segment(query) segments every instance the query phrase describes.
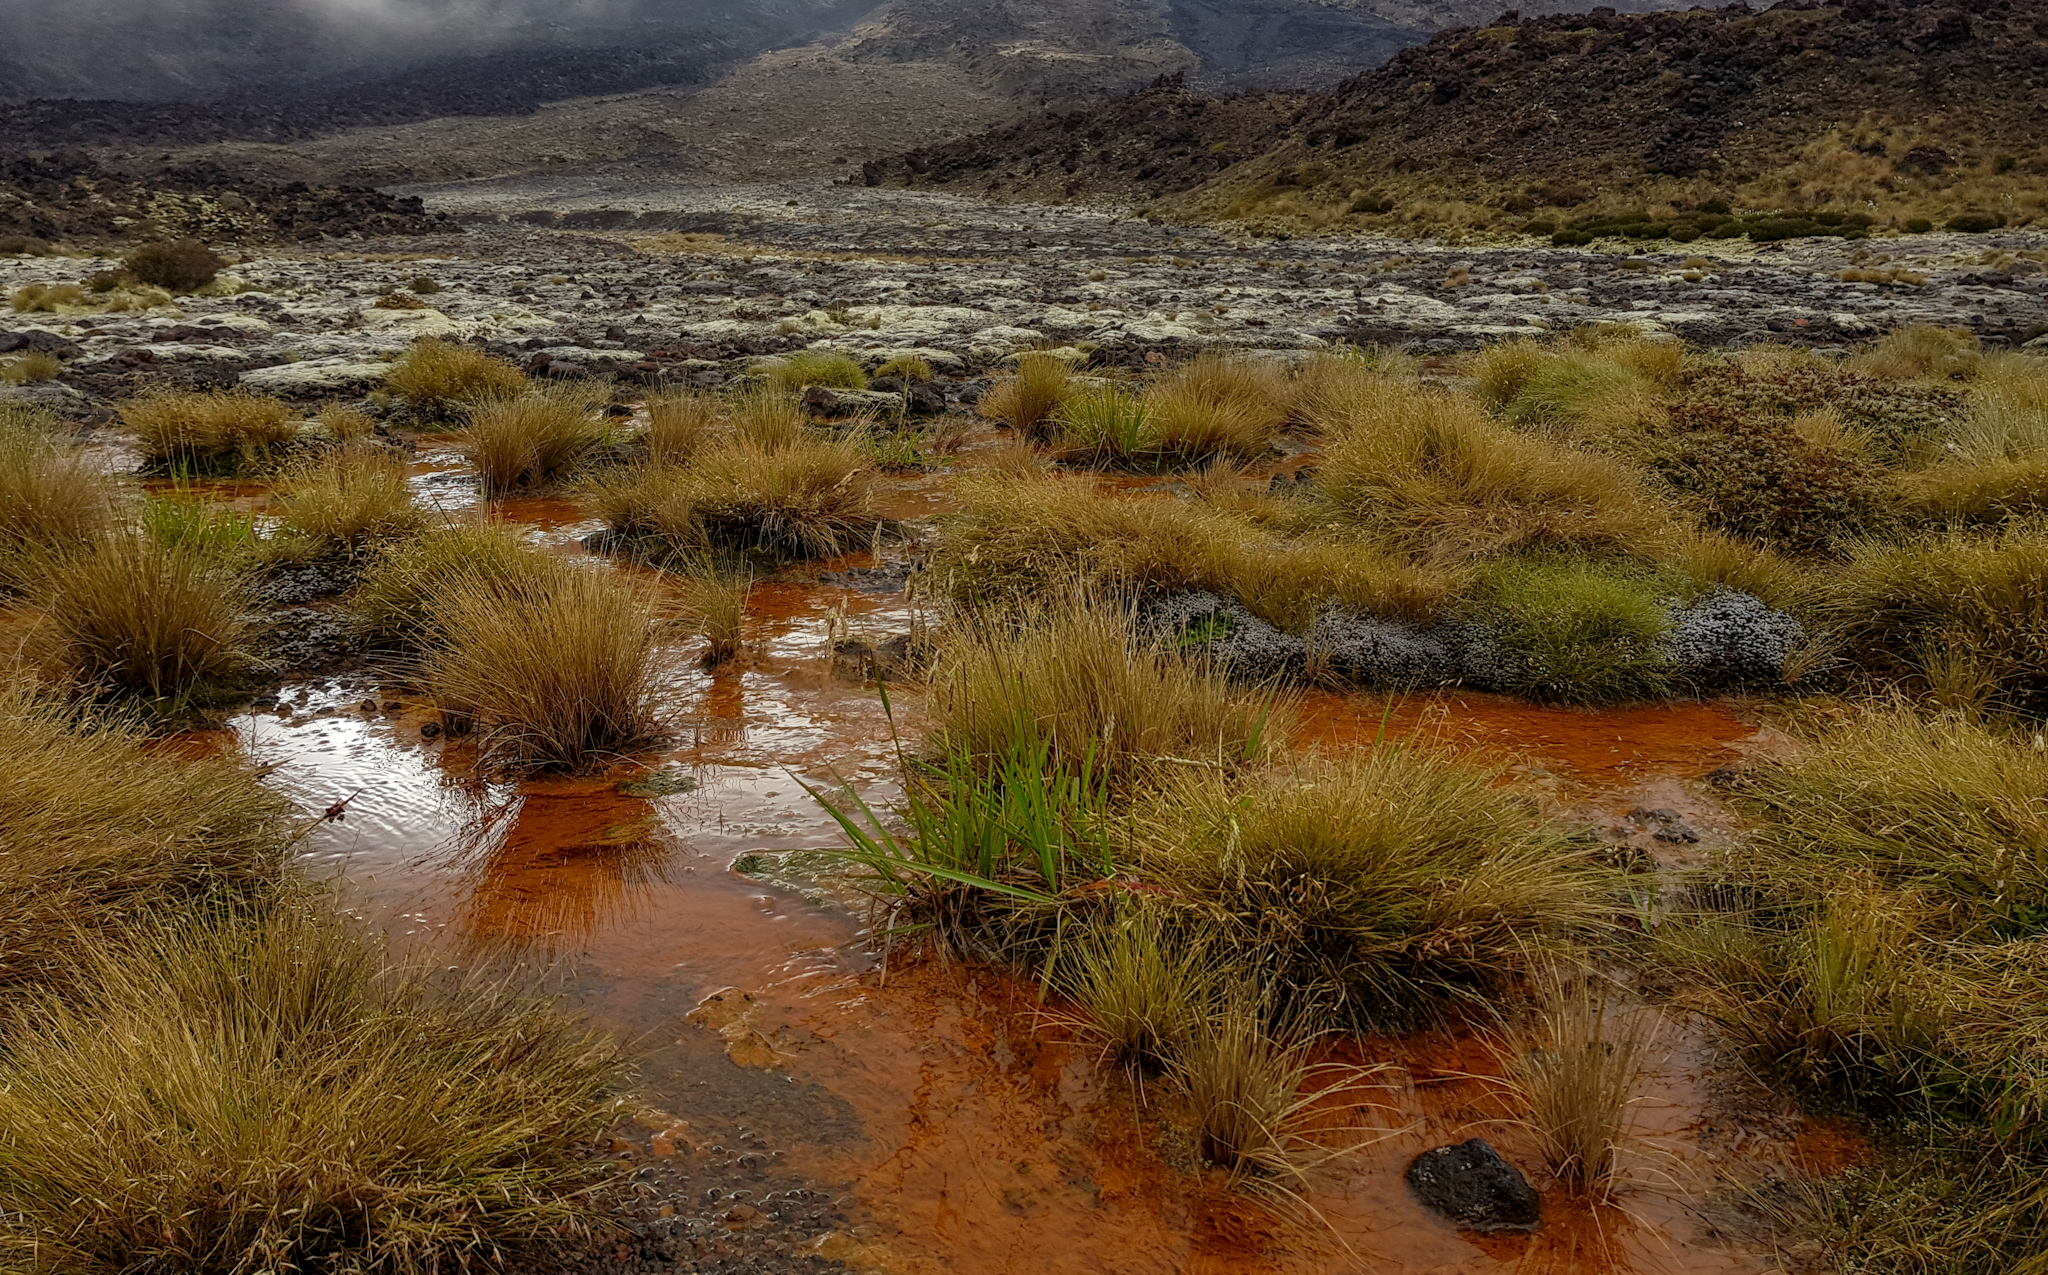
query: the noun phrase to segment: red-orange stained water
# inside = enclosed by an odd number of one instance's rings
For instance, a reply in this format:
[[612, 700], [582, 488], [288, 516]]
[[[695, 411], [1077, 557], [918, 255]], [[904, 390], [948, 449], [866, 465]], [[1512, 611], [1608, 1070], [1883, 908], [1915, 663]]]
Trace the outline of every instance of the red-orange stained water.
[[1430, 694], [1384, 695], [1312, 691], [1301, 697], [1299, 742], [1327, 749], [1364, 747], [1382, 739], [1410, 739], [1471, 749], [1492, 759], [1521, 759], [1589, 783], [1611, 783], [1663, 774], [1700, 774], [1737, 757], [1736, 744], [1756, 734], [1756, 727], [1740, 720], [1724, 702], [1676, 701], [1594, 709], [1548, 706], [1478, 692], [1450, 691]]

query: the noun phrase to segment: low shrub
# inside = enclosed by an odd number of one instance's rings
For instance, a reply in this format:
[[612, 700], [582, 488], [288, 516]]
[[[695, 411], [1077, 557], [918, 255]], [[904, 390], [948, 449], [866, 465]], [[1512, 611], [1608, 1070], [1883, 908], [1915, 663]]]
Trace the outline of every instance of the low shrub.
[[53, 662], [87, 686], [177, 702], [203, 687], [230, 679], [250, 665], [248, 603], [241, 580], [208, 553], [191, 546], [159, 544], [131, 532], [116, 532], [52, 560], [42, 573], [33, 597], [44, 612]]
[[162, 288], [174, 294], [193, 293], [212, 283], [227, 262], [195, 239], [188, 238], [174, 241], [160, 241], [142, 246], [125, 258], [124, 267], [136, 279], [146, 284]]
[[1359, 753], [1233, 777], [1220, 771], [1183, 769], [1137, 816], [1137, 863], [1141, 874], [1197, 913], [1219, 964], [1252, 971], [1305, 1012], [1330, 1014], [1351, 1025], [1402, 1023], [1517, 976], [1582, 927], [1597, 927], [1605, 918], [1599, 875], [1588, 858], [1496, 772], [1425, 749], [1391, 741]]
[[124, 424], [139, 436], [147, 466], [183, 473], [230, 473], [276, 461], [299, 436], [291, 408], [276, 398], [240, 390], [202, 392], [159, 390], [126, 401], [118, 407]]
[[218, 903], [264, 893], [280, 879], [290, 838], [289, 804], [237, 756], [184, 757], [152, 745], [137, 723], [117, 714], [82, 709], [20, 677], [0, 688], [0, 763], [9, 779], [0, 788], [0, 1012], [12, 1015], [17, 996], [68, 987], [86, 946], [141, 918], [200, 902]]
[[457, 436], [457, 445], [477, 472], [480, 485], [488, 497], [553, 486], [568, 477], [577, 464], [612, 435], [609, 419], [591, 412], [581, 392], [554, 390], [476, 401], [471, 405], [468, 422]]
[[601, 1171], [580, 1149], [615, 1117], [624, 1067], [616, 1047], [584, 1027], [479, 975], [448, 977], [423, 966], [392, 967], [363, 932], [301, 905], [211, 922], [194, 917], [148, 923], [117, 947], [91, 955], [72, 994], [33, 999], [0, 1061], [0, 1205], [8, 1216], [0, 1247], [21, 1270], [89, 1272], [176, 1269], [234, 1272], [304, 1269], [382, 1271], [406, 1275], [496, 1263], [522, 1244], [586, 1227], [595, 1220], [585, 1194]]
[[52, 246], [47, 241], [31, 236], [15, 234], [0, 236], [0, 255], [33, 256], [48, 256], [53, 251]]
[[386, 376], [386, 387], [406, 400], [417, 411], [451, 418], [478, 403], [520, 394], [527, 386], [526, 377], [517, 368], [478, 349], [429, 338], [418, 341]]
[[1663, 697], [1671, 691], [1672, 671], [1660, 643], [1670, 623], [1664, 603], [1637, 579], [1581, 563], [1504, 562], [1487, 568], [1464, 608], [1466, 621], [1477, 633], [1466, 662], [1489, 687], [1543, 701], [1594, 704]]
[[658, 739], [665, 727], [656, 657], [658, 611], [652, 594], [625, 578], [605, 571], [568, 569], [542, 576], [529, 588], [506, 589], [502, 583], [456, 575], [435, 593], [431, 604], [442, 642], [426, 656], [421, 677], [443, 712], [459, 720], [473, 720], [480, 732], [480, 752], [490, 762], [531, 769], [578, 769], [607, 762]]
[[331, 451], [302, 466], [284, 480], [277, 499], [280, 533], [321, 551], [357, 555], [379, 542], [414, 535], [427, 525], [426, 514], [412, 500], [402, 459], [394, 453], [350, 449]]

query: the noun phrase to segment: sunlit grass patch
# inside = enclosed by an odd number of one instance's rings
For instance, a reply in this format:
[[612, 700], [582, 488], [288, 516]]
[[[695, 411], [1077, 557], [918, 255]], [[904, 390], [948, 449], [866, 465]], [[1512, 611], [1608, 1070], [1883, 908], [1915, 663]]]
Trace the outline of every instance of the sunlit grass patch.
[[523, 1243], [584, 1228], [597, 1219], [582, 1194], [604, 1169], [578, 1153], [614, 1116], [623, 1060], [610, 1042], [498, 982], [387, 963], [376, 943], [350, 924], [289, 903], [216, 921], [194, 914], [140, 922], [135, 933], [90, 956], [70, 995], [35, 997], [0, 1058], [0, 1205], [7, 1212], [0, 1247], [23, 1270], [109, 1273], [147, 1268], [248, 1272], [289, 1269], [427, 1272], [498, 1260]]

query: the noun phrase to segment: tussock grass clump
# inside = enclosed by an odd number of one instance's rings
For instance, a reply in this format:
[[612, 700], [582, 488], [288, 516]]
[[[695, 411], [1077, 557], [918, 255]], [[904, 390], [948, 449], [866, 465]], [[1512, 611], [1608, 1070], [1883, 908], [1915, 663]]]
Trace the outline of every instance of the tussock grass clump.
[[1257, 972], [1263, 984], [1286, 989], [1308, 1009], [1318, 1002], [1352, 1023], [1397, 1022], [1531, 968], [1546, 948], [1605, 919], [1600, 873], [1528, 799], [1502, 784], [1500, 774], [1424, 748], [1386, 743], [1366, 753], [1261, 772], [1237, 780], [1216, 772], [1189, 772], [1139, 813], [1139, 862], [1145, 874], [1202, 913], [1217, 960]]
[[1077, 580], [1111, 590], [1210, 590], [1235, 596], [1260, 617], [1289, 630], [1302, 631], [1331, 603], [1389, 618], [1420, 619], [1434, 615], [1455, 592], [1456, 580], [1442, 572], [1400, 564], [1370, 545], [1336, 538], [1281, 536], [1199, 502], [1106, 495], [1085, 484], [1034, 478], [989, 477], [958, 484], [962, 509], [949, 517], [933, 573], [958, 599], [996, 605], [1056, 595]]
[[1909, 497], [1923, 514], [1951, 524], [1985, 523], [1994, 524], [2048, 510], [2048, 448], [2028, 456], [1948, 463], [1914, 476], [1908, 487]]
[[18, 313], [53, 313], [67, 307], [82, 307], [90, 303], [85, 291], [76, 284], [56, 284], [25, 285], [15, 290], [10, 297], [11, 308]]
[[485, 494], [496, 497], [518, 490], [546, 487], [565, 479], [576, 465], [610, 436], [611, 426], [606, 418], [591, 414], [581, 392], [556, 390], [483, 400], [472, 405], [468, 423], [458, 436], [458, 446], [476, 470]]
[[55, 355], [40, 351], [31, 351], [0, 364], [0, 382], [17, 385], [41, 383], [53, 380], [62, 374], [63, 368], [62, 362]]
[[515, 527], [478, 521], [431, 529], [412, 539], [385, 545], [361, 576], [351, 596], [356, 624], [363, 633], [381, 642], [421, 649], [442, 645], [448, 631], [436, 608], [438, 598], [457, 589], [489, 588], [521, 596], [534, 596], [567, 565], [529, 546]]
[[1927, 324], [1913, 324], [1895, 330], [1849, 359], [1850, 370], [1868, 375], [1897, 380], [1941, 380], [1966, 379], [1977, 372], [1982, 357], [1974, 337], [1966, 330], [1953, 330]]
[[1950, 534], [1910, 543], [1873, 543], [1860, 547], [1845, 566], [1833, 575], [1823, 605], [1845, 643], [1871, 668], [1913, 671], [1919, 664], [1918, 655], [1935, 643], [1963, 650], [1981, 663], [2004, 695], [2021, 704], [2033, 704], [2048, 694], [2048, 527], [2021, 522], [2000, 533], [1984, 535]]
[[[760, 441], [740, 433], [702, 448], [685, 466], [648, 466], [599, 483], [595, 496], [596, 511], [613, 530], [627, 537], [659, 540], [668, 555], [692, 560], [712, 550], [752, 550], [799, 556], [831, 556], [862, 542], [876, 527], [870, 458], [862, 434], [828, 438], [807, 429], [785, 441]], [[755, 417], [761, 433], [772, 438], [782, 433], [775, 417], [763, 412]]]
[[1108, 1053], [1129, 1065], [1160, 1064], [1191, 1040], [1216, 999], [1216, 972], [1207, 962], [1199, 937], [1172, 930], [1161, 912], [1133, 906], [1085, 932], [1063, 951], [1056, 981], [1086, 1015], [1080, 1029], [1101, 1041]]
[[981, 396], [976, 409], [984, 418], [1008, 420], [1013, 428], [1030, 437], [1044, 436], [1052, 424], [1054, 413], [1074, 388], [1074, 378], [1068, 361], [1053, 352], [1031, 351], [1019, 356], [1017, 371], [1014, 375], [999, 381]]
[[1390, 392], [1355, 412], [1327, 446], [1318, 477], [1319, 496], [1336, 516], [1381, 534], [1427, 562], [1450, 563], [1533, 548], [1568, 548], [1600, 552], [1635, 552], [1669, 525], [1669, 515], [1648, 495], [1641, 475], [1617, 458], [1518, 433], [1491, 422], [1474, 402], [1431, 389], [1390, 386]]
[[1643, 1016], [1611, 1009], [1608, 998], [1598, 987], [1565, 986], [1559, 981], [1546, 990], [1527, 1049], [1511, 1059], [1507, 1069], [1510, 1086], [1526, 1110], [1525, 1119], [1541, 1143], [1547, 1168], [1555, 1177], [1580, 1191], [1604, 1195], [1612, 1185], [1631, 1134], [1652, 1041]]
[[376, 419], [360, 408], [345, 403], [329, 402], [321, 407], [317, 415], [317, 421], [332, 441], [345, 445], [366, 442], [373, 438], [377, 423]]
[[913, 354], [897, 354], [886, 360], [876, 368], [875, 374], [877, 378], [895, 377], [908, 382], [926, 382], [933, 379], [934, 371], [930, 362], [921, 356]]
[[1124, 786], [1177, 766], [1229, 767], [1264, 757], [1285, 738], [1291, 714], [1280, 698], [1232, 685], [1221, 670], [1140, 638], [1126, 608], [1072, 598], [1024, 614], [963, 619], [946, 633], [935, 661], [929, 692], [937, 748], [981, 759], [1007, 757], [1023, 743], [1044, 740], [1057, 767], [1093, 770]]
[[646, 403], [649, 421], [645, 439], [649, 459], [654, 463], [671, 465], [685, 463], [719, 426], [720, 417], [715, 399], [705, 394], [689, 391], [672, 391], [649, 396]]
[[1528, 338], [1517, 338], [1488, 345], [1472, 356], [1466, 370], [1475, 381], [1475, 391], [1483, 405], [1494, 411], [1504, 411], [1550, 359], [1549, 352], [1538, 342]]
[[1967, 457], [1979, 459], [2018, 458], [2048, 452], [2048, 358], [2026, 354], [2004, 353], [1985, 357], [1970, 391], [1970, 417], [1956, 426], [1951, 435]]
[[0, 1206], [8, 1213], [0, 1247], [23, 1270], [109, 1273], [149, 1268], [252, 1273], [296, 1269], [426, 1272], [495, 1261], [520, 1243], [588, 1225], [593, 1166], [576, 1149], [614, 1118], [623, 1065], [615, 1047], [570, 1020], [475, 975], [448, 980], [420, 967], [391, 967], [365, 934], [304, 907], [290, 905], [212, 925], [194, 918], [159, 923], [90, 958], [72, 995], [35, 999], [0, 1059]]
[[2048, 921], [2048, 753], [1956, 715], [1924, 717], [1903, 705], [1868, 709], [1824, 734], [1803, 759], [1758, 770], [1750, 791], [1769, 820], [1754, 844], [1785, 872], [1796, 870], [1818, 885], [1846, 873], [1868, 876], [1890, 887], [1924, 890], [1960, 909], [1950, 920], [1965, 931], [1982, 928], [2028, 931]]
[[216, 902], [265, 891], [279, 879], [289, 838], [288, 803], [238, 758], [180, 758], [153, 747], [137, 724], [119, 715], [79, 710], [20, 678], [0, 688], [0, 761], [8, 780], [0, 789], [0, 996], [65, 985], [86, 943], [133, 920], [201, 900]]
[[426, 514], [412, 501], [403, 461], [394, 453], [348, 449], [328, 452], [297, 470], [282, 486], [278, 503], [280, 533], [325, 551], [355, 555], [381, 541], [398, 539], [418, 533], [427, 524]]
[[81, 449], [58, 438], [55, 422], [25, 414], [0, 414], [0, 589], [26, 588], [40, 555], [75, 548], [95, 540], [110, 529], [115, 511], [114, 489], [108, 479], [88, 460]]
[[606, 761], [659, 738], [664, 725], [656, 659], [659, 613], [655, 599], [644, 589], [607, 571], [567, 569], [547, 576], [530, 589], [509, 590], [495, 583], [457, 576], [438, 592], [433, 605], [443, 644], [427, 655], [422, 678], [445, 713], [476, 722], [486, 758], [524, 768], [575, 769]]
[[782, 391], [797, 391], [811, 386], [863, 390], [868, 387], [868, 377], [858, 361], [846, 354], [819, 350], [804, 350], [761, 367], [772, 387]]
[[52, 662], [88, 686], [177, 701], [206, 684], [217, 684], [243, 671], [254, 661], [249, 645], [252, 635], [242, 581], [211, 554], [191, 545], [162, 545], [132, 532], [118, 531], [52, 560], [43, 572], [33, 597], [44, 612]]
[[1286, 373], [1279, 365], [1206, 352], [1155, 380], [1145, 391], [1145, 413], [1150, 435], [1148, 450], [1175, 463], [1193, 463], [1218, 455], [1247, 459], [1266, 455], [1289, 416], [1293, 394]]
[[733, 435], [741, 440], [765, 448], [789, 447], [815, 436], [815, 432], [795, 399], [788, 395], [762, 389], [747, 389], [732, 397], [726, 406]]
[[416, 343], [386, 377], [386, 386], [418, 410], [452, 415], [484, 401], [518, 395], [527, 387], [527, 379], [519, 369], [480, 350], [428, 337]]
[[1594, 704], [1660, 698], [1670, 691], [1672, 672], [1659, 644], [1670, 623], [1663, 602], [1636, 579], [1582, 563], [1511, 561], [1489, 565], [1465, 608], [1468, 621], [1484, 634], [1488, 659], [1485, 680], [1497, 689], [1551, 702]]
[[299, 435], [291, 409], [278, 399], [241, 390], [202, 392], [163, 390], [144, 394], [119, 405], [122, 422], [139, 436], [147, 465], [179, 472], [226, 473], [276, 460]]
[[695, 623], [697, 633], [706, 640], [705, 662], [712, 665], [727, 663], [740, 653], [747, 599], [752, 589], [753, 573], [745, 567], [712, 562], [695, 565], [687, 575], [682, 589], [685, 614]]

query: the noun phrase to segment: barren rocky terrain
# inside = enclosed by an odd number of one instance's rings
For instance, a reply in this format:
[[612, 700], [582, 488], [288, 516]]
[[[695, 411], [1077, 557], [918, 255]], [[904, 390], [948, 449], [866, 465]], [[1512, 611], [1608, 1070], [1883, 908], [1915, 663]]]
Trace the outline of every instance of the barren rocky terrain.
[[[68, 360], [63, 381], [9, 391], [87, 410], [122, 391], [135, 371], [314, 397], [368, 388], [383, 377], [387, 360], [421, 335], [481, 341], [578, 371], [641, 379], [720, 381], [760, 355], [814, 345], [859, 352], [917, 347], [959, 379], [1033, 346], [1088, 344], [1100, 360], [1143, 361], [1148, 354], [1209, 345], [1296, 352], [1346, 342], [1445, 350], [1592, 323], [1626, 323], [1705, 345], [1840, 346], [1912, 322], [1968, 327], [1992, 347], [2039, 342], [2048, 296], [2038, 234], [1924, 235], [1892, 240], [1699, 243], [1630, 255], [1525, 241], [1463, 248], [1375, 238], [1252, 239], [1075, 208], [987, 205], [950, 196], [817, 183], [758, 186], [659, 184], [628, 173], [614, 180], [532, 178], [422, 189], [428, 210], [456, 218], [461, 233], [330, 245], [322, 251], [255, 251], [232, 271], [239, 293], [124, 314], [14, 313], [3, 326], [59, 343]], [[0, 288], [82, 280], [101, 264], [88, 258], [0, 258]], [[412, 309], [379, 308], [380, 294], [427, 275], [441, 286]]]

